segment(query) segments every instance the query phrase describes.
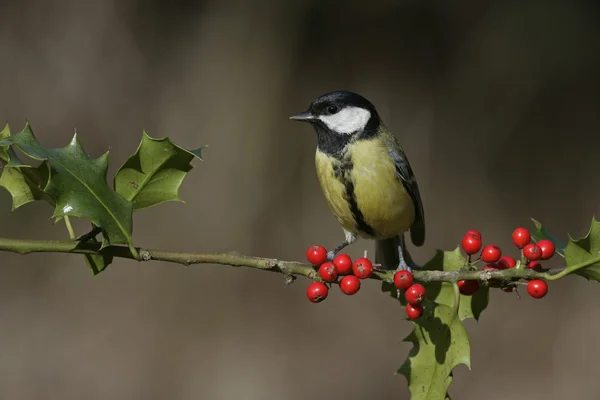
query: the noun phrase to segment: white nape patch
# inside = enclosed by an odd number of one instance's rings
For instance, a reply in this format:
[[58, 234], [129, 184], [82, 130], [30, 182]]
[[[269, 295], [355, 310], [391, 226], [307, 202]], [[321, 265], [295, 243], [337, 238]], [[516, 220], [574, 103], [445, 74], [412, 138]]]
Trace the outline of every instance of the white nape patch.
[[351, 134], [355, 132], [363, 130], [371, 117], [370, 111], [366, 109], [358, 107], [347, 107], [332, 115], [322, 115], [317, 118], [325, 123], [329, 129], [336, 133], [345, 134]]

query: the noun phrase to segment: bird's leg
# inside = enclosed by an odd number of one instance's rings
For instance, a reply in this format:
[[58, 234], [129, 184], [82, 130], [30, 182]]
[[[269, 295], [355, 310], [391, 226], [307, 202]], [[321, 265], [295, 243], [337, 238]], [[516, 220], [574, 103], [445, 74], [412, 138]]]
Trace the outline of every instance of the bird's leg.
[[412, 271], [412, 269], [418, 269], [421, 267], [415, 263], [414, 262], [410, 257], [407, 262], [404, 256], [403, 246], [404, 247], [405, 246], [404, 237], [402, 234], [401, 238], [399, 246], [398, 244], [399, 264], [396, 270], [396, 271], [403, 270]]
[[356, 239], [356, 235], [350, 232], [344, 230], [346, 236], [345, 240], [333, 249], [333, 250], [328, 252], [327, 259], [328, 261], [332, 261], [339, 252], [347, 246], [353, 243]]
[[405, 260], [403, 253], [403, 250], [401, 245], [398, 246], [399, 260], [399, 264], [396, 270], [397, 271], [402, 270], [406, 270], [410, 272], [412, 270]]
[[330, 261], [332, 261], [339, 252], [344, 248], [350, 244], [345, 240], [337, 246], [332, 250], [328, 252], [327, 256], [327, 260]]

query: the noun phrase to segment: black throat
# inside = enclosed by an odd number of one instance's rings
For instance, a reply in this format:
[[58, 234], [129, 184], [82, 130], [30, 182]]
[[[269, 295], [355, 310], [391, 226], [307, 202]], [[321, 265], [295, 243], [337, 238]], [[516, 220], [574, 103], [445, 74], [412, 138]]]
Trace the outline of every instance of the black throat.
[[338, 134], [329, 129], [322, 121], [318, 120], [312, 121], [312, 124], [317, 134], [317, 148], [323, 153], [339, 159], [343, 158], [345, 150], [348, 144], [355, 141], [368, 139], [373, 137], [377, 134], [380, 122], [377, 116], [373, 115], [370, 119], [362, 132], [350, 134]]

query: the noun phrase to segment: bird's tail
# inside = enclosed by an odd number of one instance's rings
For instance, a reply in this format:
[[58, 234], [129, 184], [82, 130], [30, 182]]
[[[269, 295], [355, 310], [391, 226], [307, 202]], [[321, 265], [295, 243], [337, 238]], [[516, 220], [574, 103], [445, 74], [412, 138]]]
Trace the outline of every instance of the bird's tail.
[[375, 263], [381, 265], [380, 269], [391, 270], [396, 269], [399, 265], [400, 261], [399, 250], [402, 249], [405, 262], [411, 265], [411, 256], [407, 253], [405, 244], [404, 235], [400, 235], [395, 237], [376, 241], [375, 259]]

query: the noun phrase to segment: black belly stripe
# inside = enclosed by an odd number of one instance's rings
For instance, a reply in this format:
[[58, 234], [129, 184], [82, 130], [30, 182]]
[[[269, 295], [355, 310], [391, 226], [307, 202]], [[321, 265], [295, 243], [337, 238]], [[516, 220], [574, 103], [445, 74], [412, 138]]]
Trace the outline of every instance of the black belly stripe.
[[353, 168], [353, 164], [350, 160], [342, 159], [339, 165], [333, 165], [334, 176], [344, 185], [345, 191], [345, 198], [348, 204], [353, 217], [356, 223], [357, 229], [361, 232], [370, 236], [375, 236], [375, 231], [366, 221], [363, 214], [358, 205], [354, 189], [354, 184], [351, 179], [351, 172]]
[[356, 198], [354, 191], [354, 185], [350, 179], [345, 181], [345, 186], [346, 198], [349, 203], [350, 209], [353, 216], [356, 222], [358, 230], [370, 236], [375, 236], [374, 229], [366, 222], [362, 213], [358, 206]]

